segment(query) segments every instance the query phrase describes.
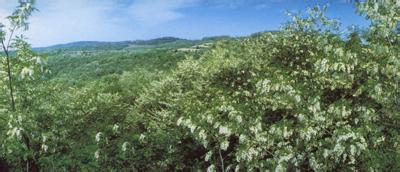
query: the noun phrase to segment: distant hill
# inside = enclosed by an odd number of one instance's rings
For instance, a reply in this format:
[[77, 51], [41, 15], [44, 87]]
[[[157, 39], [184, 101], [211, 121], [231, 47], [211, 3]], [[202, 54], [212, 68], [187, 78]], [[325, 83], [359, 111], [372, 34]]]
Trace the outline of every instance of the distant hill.
[[35, 50], [40, 51], [52, 51], [56, 50], [69, 51], [97, 51], [102, 50], [100, 51], [114, 50], [133, 49], [150, 48], [154, 48], [166, 46], [172, 46], [170, 47], [178, 46], [175, 48], [181, 48], [181, 46], [188, 44], [188, 46], [192, 46], [192, 44], [200, 42], [200, 40], [189, 40], [172, 37], [164, 37], [148, 40], [140, 40], [130, 41], [112, 42], [90, 41], [84, 41], [74, 42], [63, 44], [59, 44], [47, 47], [34, 48]]
[[162, 38], [158, 38], [149, 40], [141, 40], [133, 41], [134, 44], [143, 45], [153, 45], [169, 43], [173, 42], [182, 41], [189, 41], [191, 40], [184, 39], [173, 37], [160, 37]]
[[[223, 35], [220, 36], [205, 37], [201, 39], [197, 40], [192, 40], [184, 39], [173, 37], [163, 37], [154, 39], [146, 40], [141, 40], [125, 41], [115, 42], [93, 41], [82, 41], [74, 42], [63, 44], [59, 44], [47, 47], [34, 48], [34, 50], [41, 52], [69, 51], [94, 51], [129, 50], [133, 50], [137, 51], [161, 48], [174, 49], [187, 48], [201, 44], [213, 42], [221, 40], [227, 40], [236, 39], [239, 37], [234, 37]], [[254, 37], [266, 32], [273, 33], [277, 31], [266, 31], [252, 34], [250, 37]]]
[[215, 36], [209, 37], [205, 37], [201, 40], [206, 41], [215, 41], [222, 40], [233, 39], [235, 38], [227, 35], [223, 35], [221, 36]]
[[73, 42], [64, 44], [59, 44], [47, 47], [34, 48], [35, 50], [40, 51], [44, 51], [61, 50], [74, 51], [91, 50], [95, 50], [102, 49], [100, 50], [117, 49], [122, 49], [125, 47], [129, 46], [131, 43], [131, 41], [113, 42], [109, 42], [91, 41], [81, 41], [77, 42]]
[[69, 48], [74, 47], [83, 47], [98, 46], [110, 44], [112, 42], [107, 42], [91, 41], [77, 41], [79, 42], [74, 42], [63, 44], [59, 44], [47, 47], [44, 48], [55, 49]]

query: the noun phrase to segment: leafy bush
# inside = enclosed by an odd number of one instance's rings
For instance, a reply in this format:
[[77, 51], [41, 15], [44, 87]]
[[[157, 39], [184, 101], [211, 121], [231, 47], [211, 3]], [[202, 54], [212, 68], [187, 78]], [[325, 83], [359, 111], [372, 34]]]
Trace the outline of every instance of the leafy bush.
[[[281, 32], [262, 34], [258, 37], [235, 41], [221, 42], [198, 60], [189, 59], [181, 63], [170, 77], [154, 83], [138, 102], [141, 112], [154, 117], [162, 123], [175, 123], [186, 128], [208, 152], [198, 156], [204, 157], [204, 161], [210, 161], [209, 170], [219, 169], [228, 171], [233, 169], [299, 170], [329, 171], [334, 170], [400, 170], [398, 146], [399, 132], [399, 92], [400, 62], [398, 58], [399, 46], [394, 42], [400, 38], [392, 23], [383, 26], [387, 21], [398, 23], [398, 3], [389, 11], [390, 15], [378, 17], [378, 27], [386, 27], [383, 34], [385, 39], [371, 36], [376, 31], [374, 23], [364, 36], [368, 39], [356, 41], [357, 37], [344, 41], [338, 31], [337, 22], [324, 17], [324, 10], [317, 7], [308, 10], [309, 15], [305, 17], [294, 15], [293, 21], [288, 23]], [[390, 4], [376, 4], [368, 2], [359, 8], [367, 11], [367, 15], [375, 16], [367, 4], [384, 8]], [[345, 47], [351, 41], [352, 48]]]

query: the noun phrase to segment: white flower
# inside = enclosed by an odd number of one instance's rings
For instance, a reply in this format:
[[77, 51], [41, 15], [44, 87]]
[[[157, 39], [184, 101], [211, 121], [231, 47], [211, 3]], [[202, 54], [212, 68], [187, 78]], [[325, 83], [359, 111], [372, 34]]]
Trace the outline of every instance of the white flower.
[[235, 172], [239, 172], [240, 170], [240, 166], [238, 165], [236, 165], [235, 170]]
[[143, 141], [144, 140], [146, 136], [143, 134], [141, 134], [139, 138], [140, 141]]
[[213, 153], [211, 152], [213, 151], [209, 151], [206, 155], [205, 157], [205, 161], [207, 161], [208, 162], [211, 158]]
[[327, 158], [329, 156], [330, 152], [328, 149], [324, 149], [323, 156], [325, 158]]
[[216, 165], [211, 165], [207, 168], [207, 172], [215, 172], [216, 171], [215, 166]]
[[236, 115], [236, 119], [238, 123], [241, 123], [242, 122], [242, 118], [239, 114], [237, 117]]
[[21, 133], [22, 129], [17, 127], [13, 128], [12, 130], [8, 131], [8, 133], [7, 134], [11, 136], [9, 137], [20, 137], [21, 135]]
[[321, 71], [326, 71], [327, 67], [326, 69], [326, 66], [328, 62], [328, 60], [327, 59], [323, 59], [321, 62]]
[[183, 121], [183, 117], [180, 117], [177, 121], [177, 125], [180, 126], [181, 125]]
[[96, 159], [99, 159], [100, 155], [100, 151], [98, 149], [95, 153], [95, 155], [94, 155]]
[[376, 140], [377, 145], [378, 144], [382, 142], [385, 141], [385, 137], [383, 136], [379, 138]]
[[187, 126], [190, 128], [191, 133], [193, 133], [196, 129], [197, 127], [196, 126], [191, 124], [192, 125]]
[[354, 145], [350, 145], [350, 154], [354, 156], [354, 154], [355, 156], [357, 151], [355, 146]]
[[122, 151], [125, 152], [126, 151], [129, 144], [128, 142], [124, 142], [122, 146]]
[[256, 86], [260, 92], [261, 94], [268, 93], [270, 91], [270, 87], [269, 84], [271, 81], [267, 79], [266, 79], [262, 81], [261, 81], [256, 84]]
[[219, 134], [226, 135], [226, 136], [230, 136], [231, 135], [231, 131], [228, 127], [222, 126], [220, 127], [219, 128]]
[[242, 143], [247, 140], [247, 137], [244, 135], [240, 135], [239, 138], [239, 142]]
[[95, 138], [96, 142], [99, 142], [100, 141], [103, 134], [100, 132], [98, 133], [97, 133]]
[[116, 124], [114, 124], [113, 129], [114, 132], [117, 132], [119, 128], [120, 127]]
[[229, 142], [225, 140], [226, 141], [223, 141], [220, 145], [221, 149], [223, 150], [227, 150], [227, 149], [229, 146]]
[[32, 69], [28, 68], [23, 68], [20, 75], [21, 75], [22, 79], [23, 78], [26, 76], [31, 76], [35, 73], [34, 72]]
[[299, 103], [301, 101], [301, 97], [298, 95], [297, 95], [294, 97], [296, 102]]
[[48, 146], [44, 144], [40, 147], [45, 151], [43, 152], [47, 152], [48, 148]]
[[280, 156], [278, 162], [280, 164], [283, 162], [289, 162], [289, 160], [293, 158], [294, 155], [292, 154], [286, 154], [288, 155]]
[[203, 140], [206, 140], [207, 138], [207, 133], [206, 135], [205, 130], [201, 130], [199, 133], [199, 137]]
[[382, 89], [381, 84], [377, 84], [374, 88], [376, 93], [379, 95], [381, 95], [382, 91]]
[[292, 131], [289, 130], [288, 132], [288, 130], [286, 126], [285, 126], [283, 130], [283, 134], [284, 138], [287, 138], [291, 136], [292, 135]]

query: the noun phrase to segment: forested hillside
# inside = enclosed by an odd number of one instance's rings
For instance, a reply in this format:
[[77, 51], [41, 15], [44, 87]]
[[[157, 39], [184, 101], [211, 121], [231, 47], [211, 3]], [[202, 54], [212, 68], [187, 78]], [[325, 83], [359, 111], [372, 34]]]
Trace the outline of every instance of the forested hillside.
[[[236, 171], [400, 171], [400, 165], [400, 4], [396, 1], [368, 1], [348, 5], [357, 5], [358, 13], [370, 20], [371, 24], [368, 28], [343, 32], [340, 28], [338, 21], [325, 16], [326, 7], [311, 7], [304, 13], [295, 15], [278, 31], [257, 33], [247, 37], [235, 38], [222, 36], [195, 40], [188, 40], [168, 37], [145, 41], [105, 42], [79, 42], [44, 48], [32, 49], [23, 37], [17, 37], [7, 46], [6, 29], [0, 26], [0, 36], [4, 52], [1, 56], [2, 64], [0, 68], [0, 171]], [[34, 1], [20, 1], [20, 6], [9, 18], [13, 29], [27, 30], [28, 18], [34, 10]]]
[[[52, 72], [46, 75], [48, 79], [60, 81], [63, 80], [70, 83], [82, 85], [89, 81], [96, 80], [105, 76], [114, 74], [118, 75], [136, 72], [154, 73], [166, 71], [175, 67], [177, 62], [183, 60], [189, 55], [197, 59], [202, 53], [212, 46], [214, 41], [190, 40], [184, 40], [176, 38], [161, 38], [147, 41], [132, 41], [108, 43], [109, 42], [80, 42], [54, 46], [46, 48], [41, 48], [37, 50], [47, 57], [47, 67]], [[180, 51], [188, 49], [194, 51]]]

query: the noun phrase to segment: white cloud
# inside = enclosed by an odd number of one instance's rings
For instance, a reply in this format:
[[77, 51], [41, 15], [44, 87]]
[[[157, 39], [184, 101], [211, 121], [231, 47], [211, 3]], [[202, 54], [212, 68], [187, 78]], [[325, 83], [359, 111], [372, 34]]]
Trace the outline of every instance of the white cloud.
[[[115, 32], [124, 33], [127, 29], [120, 24], [115, 20], [114, 16], [110, 14], [117, 10], [118, 0], [39, 0], [37, 6], [39, 11], [34, 13], [30, 20], [30, 28], [25, 34], [34, 46], [45, 46], [60, 43], [83, 40], [115, 40], [122, 39], [124, 35], [115, 36]], [[0, 0], [0, 18], [3, 18], [0, 22], [4, 22], [4, 17], [10, 14], [16, 5], [17, 3], [11, 6], [9, 2], [17, 2], [17, 0]]]
[[[255, 7], [258, 9], [267, 7], [266, 3], [272, 1], [281, 1], [279, 0], [38, 0], [37, 8], [40, 10], [34, 13], [30, 20], [30, 28], [26, 33], [33, 46], [44, 46], [75, 41], [93, 40], [104, 41], [114, 41], [138, 39], [146, 39], [150, 35], [155, 35], [150, 32], [164, 26], [168, 23], [174, 21], [187, 17], [185, 12], [188, 8], [196, 6], [204, 5], [208, 7], [236, 8], [242, 5], [259, 5]], [[8, 16], [17, 4], [17, 0], [0, 0], [0, 22], [4, 22], [4, 17]], [[163, 33], [158, 34], [163, 36]]]
[[31, 21], [30, 29], [27, 34], [32, 41], [34, 45], [47, 45], [71, 41], [82, 40], [86, 40], [105, 39], [108, 34], [113, 30], [118, 30], [114, 24], [109, 22], [109, 18], [107, 14], [111, 9], [112, 11], [113, 4], [109, 2], [101, 0], [67, 0], [69, 1], [61, 0], [49, 0], [45, 1], [39, 1], [38, 7], [40, 11], [32, 16]]
[[178, 11], [181, 9], [194, 5], [199, 0], [138, 0], [132, 3], [128, 9], [129, 11], [128, 13], [137, 21], [141, 22], [142, 24], [149, 25], [158, 25], [184, 17], [184, 14]]
[[[101, 40], [114, 41], [134, 39], [141, 39], [141, 35], [146, 32], [147, 28], [152, 27], [182, 18], [184, 14], [178, 11], [193, 5], [200, 0], [110, 0], [38, 0], [37, 8], [40, 10], [34, 13], [30, 20], [30, 28], [26, 33], [31, 43], [35, 46], [43, 46], [74, 41], [91, 40]], [[0, 22], [5, 22], [4, 18], [9, 15], [17, 4], [17, 0], [0, 0]]]

